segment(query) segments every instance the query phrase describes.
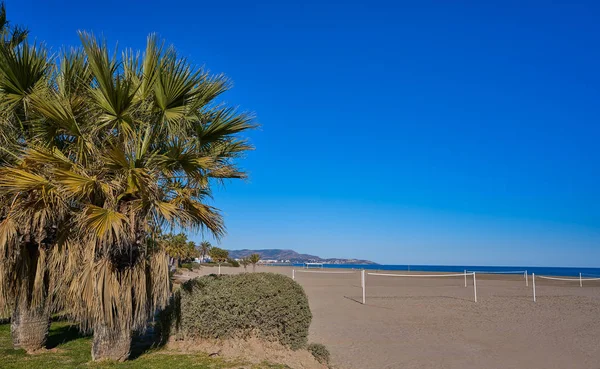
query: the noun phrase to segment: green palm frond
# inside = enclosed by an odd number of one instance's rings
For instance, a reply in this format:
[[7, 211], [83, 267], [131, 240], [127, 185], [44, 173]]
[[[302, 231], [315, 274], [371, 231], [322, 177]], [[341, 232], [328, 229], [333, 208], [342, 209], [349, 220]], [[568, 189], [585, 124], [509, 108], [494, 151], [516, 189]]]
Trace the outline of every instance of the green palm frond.
[[196, 128], [196, 133], [198, 138], [202, 145], [206, 145], [215, 142], [220, 142], [228, 139], [232, 136], [247, 130], [257, 128], [253, 122], [254, 118], [251, 114], [245, 113], [239, 113], [233, 108], [220, 108], [202, 114], [201, 119], [202, 124], [199, 124]]
[[56, 78], [56, 85], [58, 93], [63, 96], [78, 100], [84, 100], [87, 88], [92, 84], [92, 75], [85, 54], [82, 49], [69, 49], [63, 51], [60, 58], [60, 63], [59, 72]]
[[[183, 59], [179, 59], [173, 49], [170, 47], [162, 57], [158, 71], [156, 85], [155, 83], [154, 97], [156, 106], [162, 114], [165, 120], [167, 132], [171, 134], [181, 133], [177, 128], [184, 128], [188, 123], [191, 118], [190, 113], [190, 103], [196, 96], [199, 92], [195, 87], [200, 84], [206, 78], [206, 74], [201, 70], [195, 70]], [[183, 123], [184, 127], [180, 127]]]
[[216, 160], [212, 157], [202, 155], [193, 143], [187, 143], [180, 140], [166, 143], [162, 148], [162, 153], [154, 156], [149, 160], [149, 164], [158, 168], [168, 176], [173, 177], [177, 176], [181, 173], [193, 179], [197, 180], [206, 171], [213, 167]]
[[95, 86], [90, 89], [90, 93], [96, 105], [102, 112], [98, 119], [101, 124], [107, 126], [111, 129], [117, 127], [123, 131], [123, 133], [129, 135], [134, 129], [134, 119], [132, 115], [133, 103], [136, 92], [136, 86], [131, 80], [118, 73], [118, 65], [114, 57], [109, 57], [108, 48], [105, 43], [99, 44], [94, 36], [81, 32], [80, 36], [94, 80]]
[[54, 171], [56, 182], [59, 186], [71, 196], [78, 198], [93, 199], [104, 198], [105, 195], [110, 192], [110, 185], [102, 183], [95, 177], [90, 177], [83, 173], [77, 173], [71, 170], [58, 169]]
[[41, 165], [47, 165], [56, 168], [68, 170], [74, 165], [72, 161], [67, 158], [57, 147], [49, 149], [38, 146], [34, 146], [26, 150], [23, 159], [23, 163], [32, 168]]
[[83, 210], [81, 222], [84, 228], [85, 232], [95, 239], [99, 240], [104, 243], [116, 242], [120, 242], [121, 238], [125, 236], [126, 227], [128, 226], [128, 220], [125, 215], [114, 210], [106, 209], [93, 205], [89, 205]]
[[0, 168], [0, 194], [11, 194], [36, 190], [44, 192], [53, 187], [50, 182], [42, 176], [35, 174], [24, 169], [10, 168]]
[[138, 100], [143, 101], [151, 97], [154, 92], [155, 85], [158, 75], [160, 59], [163, 51], [164, 43], [159, 43], [157, 36], [152, 34], [147, 37], [146, 49], [141, 60], [139, 54], [130, 50], [124, 53], [123, 57], [124, 71], [127, 76], [135, 81], [136, 85], [140, 85], [137, 91], [137, 96]]
[[31, 96], [31, 103], [32, 107], [41, 117], [45, 119], [45, 123], [53, 125], [56, 127], [56, 131], [55, 135], [58, 133], [67, 134], [76, 137], [81, 137], [82, 133], [73, 110], [70, 102], [67, 98], [52, 90], [46, 89], [45, 91], [41, 91]]
[[[188, 199], [185, 199], [182, 203], [182, 207], [188, 215], [189, 220], [186, 225], [191, 229], [205, 229], [209, 231], [218, 239], [225, 235], [225, 228], [222, 216], [216, 208]], [[185, 218], [181, 220], [186, 220]]]
[[206, 74], [202, 82], [195, 87], [194, 95], [194, 99], [189, 102], [191, 110], [199, 112], [209, 110], [212, 105], [219, 105], [214, 103], [215, 99], [222, 94], [231, 89], [232, 85], [231, 81], [223, 74], [210, 75]]
[[0, 36], [2, 36], [3, 46], [13, 48], [24, 42], [28, 35], [28, 30], [22, 27], [18, 26], [11, 26], [7, 19], [6, 14], [6, 7], [3, 1], [0, 5]]
[[3, 109], [8, 109], [12, 110], [19, 106], [28, 95], [30, 95], [39, 84], [44, 82], [50, 67], [45, 49], [39, 45], [30, 45], [25, 43], [15, 48], [0, 48], [0, 102]]
[[3, 46], [13, 48], [24, 42], [28, 35], [28, 29], [18, 26], [11, 26], [7, 19], [6, 14], [6, 7], [3, 1], [0, 5], [0, 36], [2, 36]]

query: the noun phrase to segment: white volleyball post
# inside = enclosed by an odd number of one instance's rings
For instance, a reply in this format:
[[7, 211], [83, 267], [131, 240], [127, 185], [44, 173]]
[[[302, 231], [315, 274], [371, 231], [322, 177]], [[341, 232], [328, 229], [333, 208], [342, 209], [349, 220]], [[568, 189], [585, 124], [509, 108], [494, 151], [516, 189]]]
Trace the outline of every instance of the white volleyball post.
[[536, 302], [536, 295], [535, 278], [535, 273], [532, 273], [532, 277], [533, 293], [533, 301]]
[[295, 269], [292, 269], [292, 279], [295, 280]]
[[527, 270], [525, 270], [525, 274], [526, 286], [528, 286], [528, 274]]
[[582, 288], [582, 273], [579, 273], [580, 288], [581, 286]]
[[474, 288], [474, 299], [476, 303], [477, 301], [477, 293], [476, 278], [476, 274], [477, 273], [473, 272]]
[[218, 267], [218, 275], [221, 275], [221, 264], [219, 264]]
[[467, 285], [467, 272], [468, 271], [464, 270], [464, 286], [466, 289]]
[[362, 303], [363, 305], [366, 304], [366, 291], [365, 293], [366, 287], [365, 276], [365, 272], [364, 268], [361, 272], [361, 276], [362, 294]]

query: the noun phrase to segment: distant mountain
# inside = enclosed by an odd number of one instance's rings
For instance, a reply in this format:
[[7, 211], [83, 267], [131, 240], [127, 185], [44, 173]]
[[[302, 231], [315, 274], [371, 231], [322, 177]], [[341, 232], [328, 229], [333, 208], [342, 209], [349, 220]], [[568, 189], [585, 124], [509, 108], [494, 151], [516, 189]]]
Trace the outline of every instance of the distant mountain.
[[258, 253], [261, 257], [261, 260], [276, 260], [280, 262], [284, 262], [288, 261], [293, 263], [316, 262], [334, 264], [377, 264], [368, 260], [352, 259], [334, 258], [324, 259], [314, 255], [297, 253], [296, 251], [287, 249], [268, 249], [254, 250], [244, 249], [242, 250], [229, 250], [229, 257], [236, 259], [240, 259], [249, 256], [254, 253]]

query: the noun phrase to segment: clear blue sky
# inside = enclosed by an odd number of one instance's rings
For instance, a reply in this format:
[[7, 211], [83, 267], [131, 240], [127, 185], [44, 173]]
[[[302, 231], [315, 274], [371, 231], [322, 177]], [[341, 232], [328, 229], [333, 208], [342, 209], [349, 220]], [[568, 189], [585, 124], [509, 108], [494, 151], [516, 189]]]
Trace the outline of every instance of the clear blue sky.
[[358, 257], [383, 263], [578, 266], [600, 266], [600, 6], [596, 0], [561, 6], [548, 1], [463, 1], [362, 2], [278, 1], [257, 3], [221, 1], [164, 1], [151, 6], [148, 1], [59, 1], [7, 0], [9, 20], [29, 26], [32, 36], [57, 50], [62, 45], [78, 45], [77, 30], [90, 30], [123, 47], [143, 48], [147, 34], [155, 31], [191, 60], [232, 77], [236, 88], [225, 96], [227, 102], [255, 112], [262, 127], [251, 135], [257, 149], [242, 163], [252, 176], [247, 183], [234, 183], [216, 193], [215, 205], [225, 211], [229, 235], [221, 242], [227, 248], [289, 248], [326, 257]]

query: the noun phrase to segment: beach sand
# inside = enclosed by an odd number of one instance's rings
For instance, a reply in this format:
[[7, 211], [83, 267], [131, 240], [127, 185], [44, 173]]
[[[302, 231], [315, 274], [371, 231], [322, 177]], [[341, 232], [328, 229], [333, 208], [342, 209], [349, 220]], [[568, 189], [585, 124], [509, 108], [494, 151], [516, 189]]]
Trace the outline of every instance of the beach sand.
[[[331, 274], [305, 273], [297, 270], [296, 281], [303, 286], [308, 296], [313, 316], [309, 341], [325, 344], [331, 352], [334, 365], [339, 368], [356, 369], [466, 368], [505, 369], [513, 368], [542, 369], [600, 369], [600, 281], [586, 282], [581, 289], [578, 282], [564, 282], [536, 279], [537, 303], [532, 302], [532, 280], [526, 288], [523, 275], [477, 275], [478, 303], [473, 302], [473, 282], [471, 276], [465, 289], [463, 276], [452, 278], [406, 278], [367, 276], [366, 306], [360, 303], [362, 296], [360, 272]], [[292, 275], [292, 268], [259, 266], [256, 270]], [[223, 273], [243, 273], [243, 268], [222, 268]], [[216, 268], [204, 267], [199, 274], [216, 273]]]

